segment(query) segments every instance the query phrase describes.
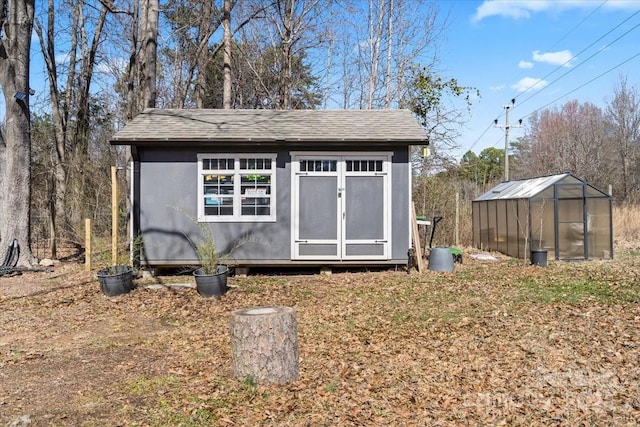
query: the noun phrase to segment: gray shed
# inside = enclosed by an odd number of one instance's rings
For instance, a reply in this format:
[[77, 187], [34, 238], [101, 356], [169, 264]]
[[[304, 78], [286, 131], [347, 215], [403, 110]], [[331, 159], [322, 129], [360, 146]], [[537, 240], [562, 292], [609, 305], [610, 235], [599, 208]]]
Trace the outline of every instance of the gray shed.
[[473, 201], [473, 242], [475, 247], [485, 250], [497, 251], [513, 257], [528, 259], [531, 250], [546, 250], [553, 259], [604, 259], [613, 257], [612, 201], [610, 195], [568, 173], [504, 182], [480, 196]]
[[230, 262], [238, 266], [312, 265], [316, 266], [406, 264], [410, 238], [411, 174], [410, 145], [427, 145], [427, 135], [409, 110], [179, 110], [147, 109], [113, 136], [110, 144], [132, 146], [132, 214], [133, 234], [142, 245], [141, 263], [154, 267], [198, 264], [192, 242], [197, 241], [203, 224], [211, 231], [221, 252], [228, 251], [240, 242], [246, 242], [233, 251]]

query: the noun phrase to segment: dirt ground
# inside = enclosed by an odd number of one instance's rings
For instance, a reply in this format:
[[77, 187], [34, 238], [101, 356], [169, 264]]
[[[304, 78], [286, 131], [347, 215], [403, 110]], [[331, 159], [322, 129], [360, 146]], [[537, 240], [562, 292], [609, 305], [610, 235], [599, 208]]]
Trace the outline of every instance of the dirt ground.
[[[230, 277], [231, 290], [221, 299], [200, 297], [192, 288], [172, 285], [193, 283], [190, 276], [164, 276], [151, 280], [136, 280], [136, 288], [126, 296], [108, 297], [101, 293], [95, 272], [85, 272], [80, 264], [64, 263], [48, 271], [0, 278], [0, 426], [22, 418], [26, 426], [123, 425], [328, 425], [640, 425], [640, 260], [637, 256], [618, 261], [567, 264], [552, 263], [546, 268], [524, 266], [521, 262], [505, 259], [492, 262], [467, 259], [454, 272], [445, 274], [392, 271]], [[301, 380], [282, 387], [232, 379], [228, 330], [228, 313], [242, 307], [278, 305], [296, 307], [299, 328]]]

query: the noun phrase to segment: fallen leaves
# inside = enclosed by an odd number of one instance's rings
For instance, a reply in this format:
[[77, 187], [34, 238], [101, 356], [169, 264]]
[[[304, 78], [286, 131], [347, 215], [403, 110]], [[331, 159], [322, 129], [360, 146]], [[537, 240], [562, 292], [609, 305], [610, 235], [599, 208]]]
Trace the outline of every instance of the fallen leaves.
[[[220, 300], [202, 298], [192, 289], [145, 289], [142, 285], [123, 297], [109, 298], [100, 293], [97, 281], [87, 286], [87, 274], [69, 272], [55, 286], [47, 282], [29, 293], [3, 293], [4, 286], [13, 286], [15, 278], [0, 279], [0, 329], [0, 425], [28, 412], [35, 426], [63, 417], [66, 424], [98, 423], [108, 425], [260, 425], [294, 426], [343, 425], [581, 425], [635, 425], [640, 423], [640, 303], [639, 265], [633, 260], [585, 263], [552, 263], [546, 268], [469, 260], [452, 274], [408, 274], [400, 272], [336, 273], [332, 275], [262, 276], [230, 279], [233, 289]], [[232, 378], [228, 329], [229, 313], [236, 309], [264, 305], [293, 306], [297, 313], [301, 380], [284, 386], [239, 382]], [[37, 273], [21, 276], [37, 283]]]

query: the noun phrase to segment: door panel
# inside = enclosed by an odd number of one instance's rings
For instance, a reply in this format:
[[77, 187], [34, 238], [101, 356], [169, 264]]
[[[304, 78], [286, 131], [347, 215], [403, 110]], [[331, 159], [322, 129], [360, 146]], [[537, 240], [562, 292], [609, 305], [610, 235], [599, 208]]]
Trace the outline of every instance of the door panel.
[[386, 203], [389, 192], [389, 176], [387, 172], [389, 156], [359, 156], [293, 155], [292, 160], [294, 179], [293, 205], [292, 209], [293, 259], [304, 259], [325, 260], [388, 259], [389, 245], [389, 228], [390, 210]]
[[344, 237], [343, 241], [344, 245], [343, 258], [384, 258], [386, 245], [387, 247], [385, 220], [385, 176], [347, 176], [344, 196], [345, 206]]
[[300, 193], [298, 198], [299, 204], [299, 238], [305, 240], [309, 239], [334, 240], [338, 239], [338, 220], [337, 216], [338, 208], [338, 199], [336, 198], [337, 188], [337, 176], [331, 176], [327, 177], [321, 176], [300, 176], [299, 181], [299, 187]]
[[384, 187], [383, 177], [347, 177], [345, 190], [346, 206], [345, 210], [346, 214], [346, 219], [345, 223], [346, 229], [346, 239], [350, 240], [355, 239], [384, 239], [384, 205], [383, 201]]

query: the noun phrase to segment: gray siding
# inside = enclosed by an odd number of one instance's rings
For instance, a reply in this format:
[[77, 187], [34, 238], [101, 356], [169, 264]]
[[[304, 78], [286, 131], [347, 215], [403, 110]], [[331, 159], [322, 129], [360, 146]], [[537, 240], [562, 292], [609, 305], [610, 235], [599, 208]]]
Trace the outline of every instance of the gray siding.
[[[197, 217], [197, 154], [208, 151], [205, 147], [165, 148], [138, 148], [140, 172], [139, 189], [139, 228], [143, 241], [142, 263], [152, 266], [197, 264], [198, 260], [191, 242], [198, 241], [201, 231], [198, 224], [191, 219]], [[230, 261], [243, 265], [279, 265], [291, 263], [291, 170], [289, 150], [278, 149], [266, 150], [271, 153], [276, 152], [278, 156], [276, 173], [277, 221], [252, 223], [240, 222], [208, 223], [212, 233], [221, 252], [227, 251], [239, 241], [248, 241], [233, 251]], [[409, 164], [408, 147], [394, 150], [392, 165], [392, 201], [391, 260], [384, 262], [390, 264], [402, 264], [407, 262], [407, 251], [410, 245], [409, 226]], [[223, 150], [229, 153], [236, 150]], [[380, 262], [364, 262], [374, 264]]]

